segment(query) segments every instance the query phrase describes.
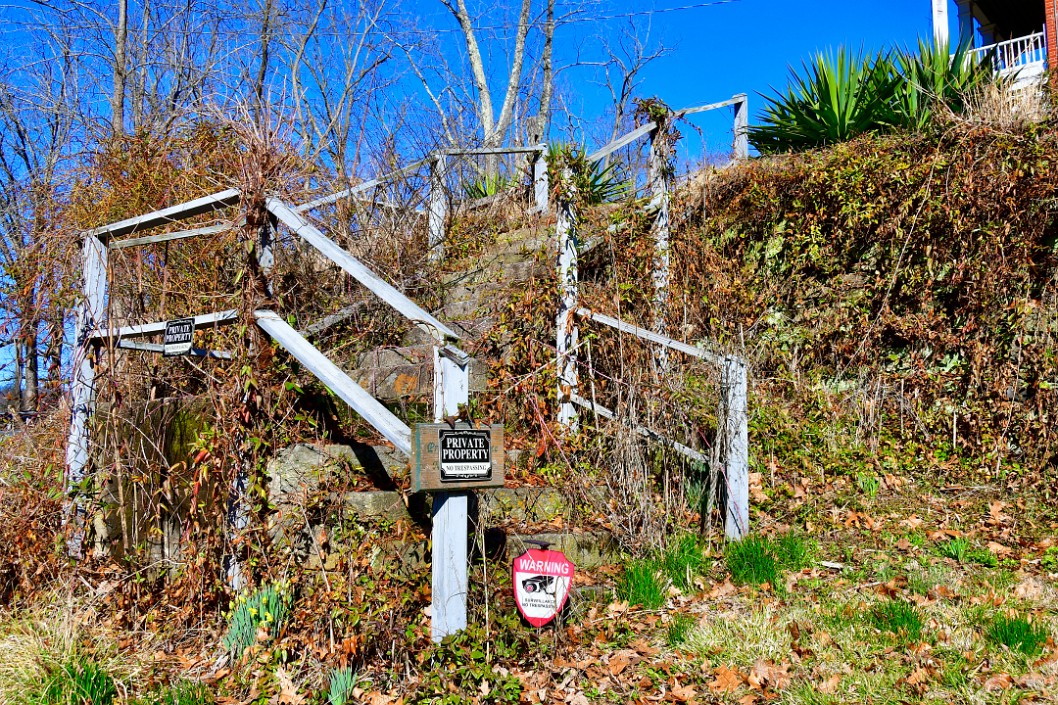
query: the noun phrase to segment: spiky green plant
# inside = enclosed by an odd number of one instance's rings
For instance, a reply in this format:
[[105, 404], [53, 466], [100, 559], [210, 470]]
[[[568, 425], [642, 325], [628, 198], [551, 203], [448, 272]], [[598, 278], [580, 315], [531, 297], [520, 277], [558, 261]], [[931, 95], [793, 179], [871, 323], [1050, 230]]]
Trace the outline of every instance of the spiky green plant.
[[486, 174], [480, 178], [465, 185], [466, 192], [469, 199], [479, 199], [493, 196], [511, 188], [517, 184], [517, 180], [497, 174]]
[[327, 701], [329, 705], [346, 705], [352, 696], [353, 691], [360, 679], [350, 666], [332, 670], [329, 677], [329, 686], [327, 696]]
[[272, 637], [276, 637], [289, 613], [290, 597], [289, 588], [285, 582], [279, 582], [265, 585], [253, 593], [239, 595], [228, 615], [229, 628], [222, 642], [228, 651], [237, 658], [257, 640], [258, 629], [264, 628]]
[[968, 43], [961, 43], [952, 53], [948, 44], [919, 40], [916, 51], [905, 50], [898, 53], [893, 66], [900, 76], [893, 102], [893, 121], [900, 126], [920, 131], [931, 121], [938, 106], [945, 106], [954, 113], [963, 113], [969, 98], [986, 84], [996, 80], [992, 69], [993, 55], [975, 58]]
[[821, 53], [803, 64], [804, 75], [793, 74], [787, 92], [764, 97], [767, 102], [761, 124], [749, 127], [749, 140], [762, 153], [774, 153], [815, 147], [844, 141], [863, 133], [886, 128], [891, 122], [891, 103], [900, 78], [894, 75], [892, 63], [886, 55], [862, 56], [842, 48], [835, 52]]
[[600, 161], [589, 162], [585, 150], [567, 144], [556, 143], [549, 145], [546, 159], [549, 166], [549, 179], [555, 184], [562, 167], [569, 168], [572, 174], [573, 185], [581, 202], [587, 205], [596, 205], [617, 200], [630, 192], [630, 185], [618, 177], [615, 162], [604, 167]]

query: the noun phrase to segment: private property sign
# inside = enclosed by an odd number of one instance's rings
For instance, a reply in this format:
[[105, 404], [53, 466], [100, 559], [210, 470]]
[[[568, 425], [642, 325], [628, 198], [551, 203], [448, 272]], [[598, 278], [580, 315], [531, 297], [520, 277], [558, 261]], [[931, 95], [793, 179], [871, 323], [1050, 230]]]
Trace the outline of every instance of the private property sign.
[[182, 318], [167, 321], [164, 332], [163, 347], [163, 356], [168, 357], [186, 355], [191, 352], [195, 328], [194, 318]]
[[516, 603], [523, 617], [533, 626], [540, 627], [551, 621], [562, 609], [567, 601], [574, 574], [574, 565], [559, 551], [531, 549], [515, 559], [513, 566], [513, 581]]
[[502, 425], [476, 426], [462, 422], [458, 423], [418, 424], [413, 427], [412, 444], [412, 467], [411, 492], [474, 489], [485, 487], [502, 487], [504, 483], [504, 441]]

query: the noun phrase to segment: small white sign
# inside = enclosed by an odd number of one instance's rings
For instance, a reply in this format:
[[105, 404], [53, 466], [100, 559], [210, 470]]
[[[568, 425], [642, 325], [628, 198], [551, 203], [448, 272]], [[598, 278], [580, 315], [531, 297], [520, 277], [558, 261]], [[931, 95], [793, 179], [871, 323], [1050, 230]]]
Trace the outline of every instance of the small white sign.
[[183, 318], [167, 321], [164, 333], [163, 348], [163, 355], [166, 357], [186, 355], [191, 352], [195, 328], [194, 318]]
[[492, 477], [491, 433], [488, 429], [442, 429], [438, 431], [440, 480], [449, 482], [471, 480], [485, 480]]

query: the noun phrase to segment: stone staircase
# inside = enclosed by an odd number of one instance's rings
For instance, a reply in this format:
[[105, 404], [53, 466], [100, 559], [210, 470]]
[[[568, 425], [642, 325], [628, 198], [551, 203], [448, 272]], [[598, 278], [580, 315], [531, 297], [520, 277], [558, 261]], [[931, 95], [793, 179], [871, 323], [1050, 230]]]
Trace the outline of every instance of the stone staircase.
[[[541, 226], [510, 233], [475, 260], [473, 268], [448, 275], [443, 282], [446, 293], [443, 305], [432, 313], [463, 336], [462, 348], [472, 351], [495, 324], [495, 307], [500, 294], [514, 284], [528, 280], [542, 268], [551, 266], [547, 258], [538, 259], [537, 253], [549, 244], [547, 227]], [[398, 347], [376, 349], [359, 355], [346, 372], [376, 398], [386, 402], [397, 402], [416, 397], [430, 397], [433, 393], [433, 341], [422, 331], [416, 328], [411, 330]], [[470, 367], [470, 393], [485, 391], [487, 363], [473, 358]]]

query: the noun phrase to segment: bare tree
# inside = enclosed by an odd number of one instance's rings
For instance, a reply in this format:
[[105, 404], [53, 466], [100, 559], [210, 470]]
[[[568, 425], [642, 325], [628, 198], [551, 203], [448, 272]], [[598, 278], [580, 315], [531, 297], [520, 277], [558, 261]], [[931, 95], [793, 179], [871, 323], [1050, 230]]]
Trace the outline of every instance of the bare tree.
[[[650, 24], [637, 23], [633, 18], [628, 18], [628, 22], [618, 35], [614, 43], [607, 43], [604, 48], [608, 57], [604, 65], [604, 71], [606, 86], [611, 96], [614, 111], [610, 138], [610, 142], [620, 135], [630, 114], [629, 110], [631, 101], [642, 79], [641, 73], [649, 64], [671, 53], [672, 49], [659, 42], [651, 47], [649, 42]], [[603, 163], [608, 165], [610, 160], [609, 154]]]

